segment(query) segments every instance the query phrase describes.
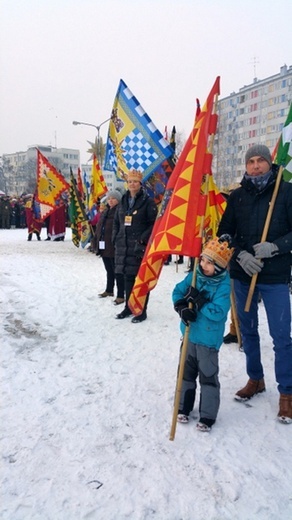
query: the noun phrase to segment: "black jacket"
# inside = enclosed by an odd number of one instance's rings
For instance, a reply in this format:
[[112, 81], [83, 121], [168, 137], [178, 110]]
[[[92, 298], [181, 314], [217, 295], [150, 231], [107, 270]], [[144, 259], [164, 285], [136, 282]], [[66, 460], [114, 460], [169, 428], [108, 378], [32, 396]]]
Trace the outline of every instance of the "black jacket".
[[[141, 261], [157, 215], [157, 208], [153, 198], [152, 200], [142, 187], [136, 196], [133, 207], [129, 210], [129, 190], [124, 194], [115, 214], [113, 226], [113, 241], [115, 248], [115, 270], [117, 274], [134, 275], [135, 277], [138, 272]], [[131, 225], [125, 225], [125, 216], [131, 217]]]
[[[217, 235], [227, 233], [231, 235], [236, 248], [230, 264], [230, 274], [232, 278], [249, 283], [251, 279], [240, 266], [236, 259], [241, 250], [245, 250], [254, 255], [253, 245], [260, 242], [269, 206], [275, 185], [278, 169], [277, 165], [272, 165], [273, 172], [264, 190], [259, 192], [250, 179], [244, 177], [241, 182], [241, 186], [230, 194], [225, 211], [220, 222]], [[266, 241], [276, 243], [280, 253], [271, 258], [263, 259], [264, 266], [257, 279], [257, 283], [273, 284], [290, 282], [291, 266], [292, 234], [292, 184], [285, 182], [281, 180], [268, 232]]]
[[[104, 257], [114, 258], [115, 253], [114, 246], [112, 242], [112, 235], [114, 216], [116, 212], [117, 204], [111, 208], [107, 208], [102, 212], [99, 220], [97, 224], [95, 233], [96, 241], [96, 253]], [[99, 249], [99, 244], [100, 240], [105, 242], [105, 249]]]

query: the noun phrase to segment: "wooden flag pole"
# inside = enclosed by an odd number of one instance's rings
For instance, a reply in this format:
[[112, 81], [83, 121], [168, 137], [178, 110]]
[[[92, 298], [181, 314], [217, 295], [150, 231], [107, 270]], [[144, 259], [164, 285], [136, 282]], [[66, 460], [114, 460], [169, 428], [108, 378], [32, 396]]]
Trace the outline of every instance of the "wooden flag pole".
[[234, 324], [234, 326], [236, 331], [236, 335], [238, 340], [239, 348], [240, 349], [242, 342], [241, 335], [240, 331], [238, 318], [236, 306], [234, 293], [233, 280], [231, 282], [231, 307], [232, 317]]
[[[284, 167], [282, 165], [278, 172], [274, 189], [272, 197], [270, 203], [263, 231], [261, 239], [261, 243], [266, 241], [271, 219], [275, 204], [276, 198], [278, 194], [280, 184]], [[248, 294], [244, 310], [245, 312], [249, 312], [252, 299], [257, 279], [258, 273], [255, 273], [252, 277], [251, 283], [250, 285]]]
[[[169, 440], [174, 440], [175, 436], [177, 420], [182, 384], [187, 350], [189, 335], [189, 331], [190, 327], [188, 325], [185, 330], [182, 347], [181, 348], [180, 359], [177, 380], [175, 392], [174, 404], [172, 422]], [[194, 266], [192, 282], [192, 286], [195, 287], [196, 273], [196, 269], [198, 262], [197, 256], [195, 259]], [[193, 308], [192, 303], [189, 303], [189, 308]]]

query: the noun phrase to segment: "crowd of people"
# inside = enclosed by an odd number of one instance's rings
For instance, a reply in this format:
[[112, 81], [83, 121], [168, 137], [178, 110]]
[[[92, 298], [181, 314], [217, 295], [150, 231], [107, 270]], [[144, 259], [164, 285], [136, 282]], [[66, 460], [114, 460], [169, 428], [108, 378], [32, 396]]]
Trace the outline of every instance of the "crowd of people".
[[19, 229], [27, 227], [26, 217], [25, 212], [25, 206], [26, 202], [25, 200], [25, 196], [17, 197], [13, 197], [6, 195], [0, 195], [0, 229], [6, 229], [17, 228]]
[[46, 240], [60, 241], [64, 241], [67, 226], [70, 225], [68, 213], [68, 202], [66, 198], [60, 197], [56, 202], [57, 207], [52, 214], [47, 217], [44, 221], [40, 218], [39, 211], [39, 205], [34, 199], [33, 194], [24, 194], [19, 197], [12, 197], [4, 194], [0, 196], [0, 229], [28, 229], [28, 241], [31, 241], [35, 234], [37, 240], [41, 240], [41, 232], [44, 227], [46, 230]]

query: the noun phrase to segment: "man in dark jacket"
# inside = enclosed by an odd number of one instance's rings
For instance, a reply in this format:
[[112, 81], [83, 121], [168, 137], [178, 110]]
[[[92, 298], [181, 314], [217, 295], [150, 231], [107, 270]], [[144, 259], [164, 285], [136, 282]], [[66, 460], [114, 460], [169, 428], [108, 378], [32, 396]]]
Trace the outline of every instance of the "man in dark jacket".
[[[218, 236], [228, 232], [233, 238], [233, 245], [236, 249], [230, 264], [230, 275], [234, 282], [235, 297], [243, 346], [246, 357], [246, 368], [249, 379], [245, 387], [236, 392], [235, 399], [244, 401], [265, 390], [264, 375], [260, 351], [260, 340], [258, 330], [258, 297], [260, 292], [266, 311], [270, 334], [273, 340], [275, 355], [275, 374], [280, 396], [278, 419], [284, 423], [292, 423], [292, 349], [290, 332], [291, 326], [291, 316], [289, 287], [291, 268], [292, 230], [292, 185], [281, 180], [267, 235], [266, 242], [260, 242], [274, 188], [279, 167], [272, 164], [271, 154], [266, 146], [260, 144], [250, 147], [246, 154], [246, 172], [241, 182], [241, 186], [230, 194], [227, 205], [218, 229]], [[257, 274], [257, 280], [249, 312], [244, 311], [252, 274]]]
[[[115, 214], [113, 226], [113, 241], [115, 248], [115, 271], [118, 275], [120, 273], [124, 274], [126, 303], [123, 311], [117, 315], [117, 319], [124, 319], [132, 314], [128, 306], [128, 302], [146, 247], [149, 238], [157, 215], [157, 208], [154, 201], [142, 187], [142, 173], [136, 170], [131, 170], [128, 175], [127, 179], [128, 189], [123, 196]], [[132, 323], [138, 323], [145, 320], [147, 316], [146, 312], [149, 295], [148, 294], [144, 308], [141, 314], [132, 318]]]

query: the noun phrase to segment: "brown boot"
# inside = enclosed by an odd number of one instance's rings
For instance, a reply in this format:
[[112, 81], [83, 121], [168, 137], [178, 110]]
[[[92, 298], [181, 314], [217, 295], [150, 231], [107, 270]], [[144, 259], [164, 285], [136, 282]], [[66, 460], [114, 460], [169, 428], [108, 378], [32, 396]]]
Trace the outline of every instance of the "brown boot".
[[286, 424], [292, 423], [292, 395], [290, 395], [280, 394], [278, 420], [283, 423]]
[[265, 384], [264, 379], [256, 380], [249, 379], [245, 387], [239, 390], [235, 395], [235, 400], [241, 401], [245, 401], [248, 400], [257, 394], [265, 391]]

